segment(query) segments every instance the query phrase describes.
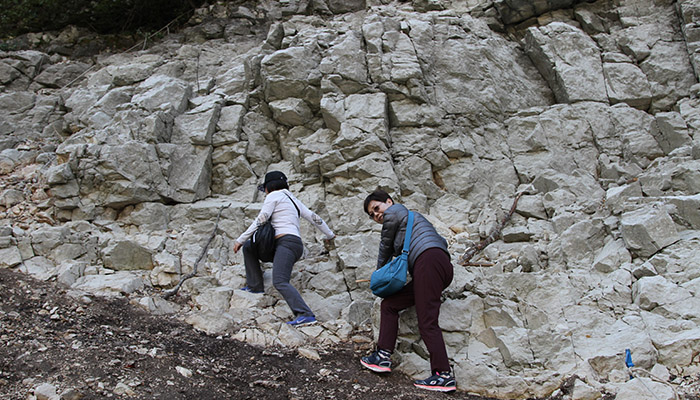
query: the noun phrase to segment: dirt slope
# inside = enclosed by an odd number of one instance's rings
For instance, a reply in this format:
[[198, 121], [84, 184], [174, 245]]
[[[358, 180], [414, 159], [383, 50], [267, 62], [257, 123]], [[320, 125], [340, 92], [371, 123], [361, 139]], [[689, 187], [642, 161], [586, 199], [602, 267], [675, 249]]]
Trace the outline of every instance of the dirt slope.
[[321, 361], [300, 357], [296, 351], [257, 348], [232, 339], [208, 336], [171, 317], [152, 316], [122, 299], [91, 298], [87, 301], [71, 297], [55, 283], [38, 281], [24, 274], [0, 268], [0, 399], [26, 399], [41, 384], [52, 384], [64, 399], [102, 399], [106, 398], [157, 399], [461, 399], [479, 400], [483, 398], [460, 392], [449, 394], [428, 392], [414, 388], [410, 379], [398, 373], [381, 377], [360, 367], [358, 357], [366, 350], [355, 349], [349, 344], [338, 348], [321, 351]]

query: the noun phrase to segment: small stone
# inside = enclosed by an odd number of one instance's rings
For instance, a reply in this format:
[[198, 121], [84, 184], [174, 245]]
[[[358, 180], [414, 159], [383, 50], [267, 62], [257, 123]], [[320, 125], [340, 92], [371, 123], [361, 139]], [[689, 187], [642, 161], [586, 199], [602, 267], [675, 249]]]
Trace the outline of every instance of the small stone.
[[192, 371], [186, 368], [180, 366], [176, 366], [176, 371], [186, 378], [191, 378], [192, 376]]
[[312, 349], [304, 348], [299, 348], [298, 351], [299, 355], [306, 358], [314, 360], [320, 360], [320, 356], [318, 352]]
[[43, 383], [38, 386], [34, 389], [34, 394], [38, 400], [57, 400], [59, 399], [58, 395], [56, 391], [56, 387], [51, 384], [47, 383]]
[[61, 394], [61, 400], [79, 400], [83, 398], [83, 396], [80, 392], [73, 388], [71, 388], [64, 390]]
[[118, 395], [135, 396], [136, 392], [128, 385], [124, 383], [120, 382], [115, 387], [113, 391], [114, 394]]

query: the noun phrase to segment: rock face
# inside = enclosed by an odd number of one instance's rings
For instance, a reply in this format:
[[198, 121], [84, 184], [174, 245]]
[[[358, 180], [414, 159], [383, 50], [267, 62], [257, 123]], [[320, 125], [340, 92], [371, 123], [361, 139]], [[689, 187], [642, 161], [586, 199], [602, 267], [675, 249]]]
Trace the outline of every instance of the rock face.
[[[698, 372], [693, 350], [700, 346], [700, 88], [697, 84], [699, 0], [545, 1], [326, 1], [259, 2], [249, 8], [216, 4], [199, 11], [189, 27], [141, 50], [100, 56], [89, 62], [31, 50], [0, 52], [0, 179], [0, 268], [16, 268], [43, 279], [54, 279], [75, 289], [110, 296], [125, 295], [155, 313], [179, 312], [187, 322], [210, 334], [229, 333], [254, 344], [298, 347], [311, 341], [327, 345], [355, 338], [355, 329], [377, 324], [378, 303], [363, 282], [374, 268], [380, 230], [360, 208], [365, 195], [379, 186], [391, 192], [398, 201], [424, 214], [448, 240], [453, 260], [492, 230], [519, 193], [525, 193], [501, 238], [479, 254], [480, 267], [455, 265], [455, 279], [447, 291], [440, 321], [460, 389], [495, 398], [547, 397], [574, 374], [576, 398], [598, 398], [604, 393], [631, 394], [624, 362], [625, 349], [630, 349], [637, 368], [666, 368], [676, 377]], [[296, 264], [292, 281], [324, 324], [296, 330], [280, 323], [292, 316], [266, 274], [265, 296], [239, 291], [245, 280], [242, 256], [232, 252], [232, 242], [258, 214], [261, 199], [254, 188], [268, 170], [284, 170], [300, 200], [327, 220], [338, 236], [331, 254], [323, 252], [319, 233], [306, 223], [301, 226], [308, 255]], [[414, 312], [403, 313], [397, 354], [403, 372], [421, 377], [428, 369], [427, 353], [419, 338]], [[172, 287], [196, 266], [199, 272], [180, 289], [193, 299], [183, 309], [154, 296], [156, 291]], [[216, 226], [215, 236], [199, 264], [198, 259]]]

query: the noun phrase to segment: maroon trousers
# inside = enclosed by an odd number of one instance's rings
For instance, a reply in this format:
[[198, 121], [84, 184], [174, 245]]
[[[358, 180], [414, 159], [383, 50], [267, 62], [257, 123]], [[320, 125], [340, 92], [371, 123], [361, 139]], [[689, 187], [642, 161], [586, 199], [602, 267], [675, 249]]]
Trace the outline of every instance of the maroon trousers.
[[431, 372], [441, 372], [450, 371], [450, 366], [441, 330], [438, 323], [442, 291], [449, 286], [453, 278], [453, 267], [447, 253], [438, 248], [432, 248], [425, 251], [419, 256], [414, 265], [413, 279], [397, 293], [384, 299], [381, 304], [380, 332], [377, 347], [392, 353], [395, 347], [398, 333], [399, 312], [414, 305], [416, 310], [420, 335], [430, 354]]

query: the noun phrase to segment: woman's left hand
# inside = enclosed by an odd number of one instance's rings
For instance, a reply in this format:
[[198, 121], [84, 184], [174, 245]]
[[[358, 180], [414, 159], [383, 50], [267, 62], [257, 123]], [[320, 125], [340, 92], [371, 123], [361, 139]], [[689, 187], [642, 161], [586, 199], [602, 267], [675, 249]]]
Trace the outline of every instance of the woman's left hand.
[[240, 249], [242, 246], [243, 245], [237, 242], [235, 242], [233, 248], [234, 253], [237, 253]]

